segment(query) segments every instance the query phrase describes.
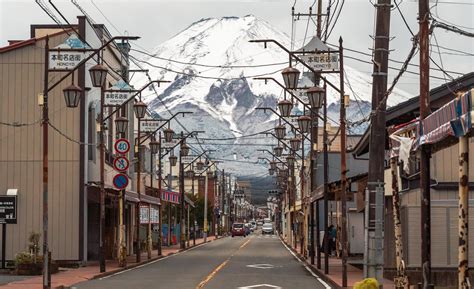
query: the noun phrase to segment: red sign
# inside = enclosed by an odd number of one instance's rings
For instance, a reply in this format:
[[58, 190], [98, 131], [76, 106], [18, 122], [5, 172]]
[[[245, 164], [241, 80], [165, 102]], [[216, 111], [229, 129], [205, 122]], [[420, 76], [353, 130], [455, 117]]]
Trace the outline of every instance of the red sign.
[[127, 157], [123, 156], [119, 156], [115, 158], [113, 163], [114, 169], [120, 172], [122, 172], [126, 171], [129, 167], [129, 161]]
[[180, 204], [180, 195], [178, 192], [168, 191], [163, 191], [161, 195], [161, 199], [164, 201], [176, 204]]
[[114, 145], [115, 151], [119, 154], [125, 154], [129, 152], [130, 148], [130, 144], [128, 140], [124, 138], [121, 138], [116, 140]]

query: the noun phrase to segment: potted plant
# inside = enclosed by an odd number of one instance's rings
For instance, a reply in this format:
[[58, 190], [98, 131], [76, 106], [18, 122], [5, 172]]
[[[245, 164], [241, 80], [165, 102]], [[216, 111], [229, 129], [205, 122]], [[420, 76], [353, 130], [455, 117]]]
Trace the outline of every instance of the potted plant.
[[[43, 268], [43, 255], [39, 255], [39, 247], [40, 235], [39, 233], [31, 232], [28, 239], [29, 243], [28, 247], [29, 251], [19, 252], [15, 257], [15, 274], [20, 275], [41, 275]], [[54, 273], [58, 272], [58, 266], [55, 262], [51, 262], [50, 269], [51, 273]]]

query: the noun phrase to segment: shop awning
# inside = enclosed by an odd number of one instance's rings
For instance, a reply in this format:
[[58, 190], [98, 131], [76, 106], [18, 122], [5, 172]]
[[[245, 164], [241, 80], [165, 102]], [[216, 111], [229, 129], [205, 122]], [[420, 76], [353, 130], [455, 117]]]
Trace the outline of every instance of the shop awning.
[[140, 197], [139, 197], [137, 192], [131, 191], [126, 191], [126, 200], [130, 202], [132, 202], [139, 203], [137, 202], [150, 204], [157, 205], [161, 205], [160, 200], [161, 199], [148, 195], [144, 194], [140, 194]]

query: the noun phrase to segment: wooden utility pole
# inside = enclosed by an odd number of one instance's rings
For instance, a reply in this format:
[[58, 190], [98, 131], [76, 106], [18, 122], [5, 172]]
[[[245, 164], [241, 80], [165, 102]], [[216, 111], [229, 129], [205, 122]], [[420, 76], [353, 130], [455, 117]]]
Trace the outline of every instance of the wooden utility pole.
[[345, 97], [344, 92], [344, 74], [342, 36], [339, 40], [340, 82], [340, 129], [341, 163], [341, 236], [342, 258], [342, 287], [347, 287], [347, 259], [348, 253], [347, 230], [347, 207], [346, 203], [347, 199], [347, 175], [346, 152], [346, 124], [345, 120], [346, 116]]
[[323, 118], [323, 144], [324, 166], [324, 198], [323, 202], [324, 204], [324, 211], [323, 209], [324, 217], [324, 242], [323, 240], [325, 257], [324, 264], [324, 273], [329, 274], [329, 246], [328, 215], [328, 198], [329, 190], [328, 186], [329, 180], [329, 174], [328, 170], [329, 166], [328, 159], [328, 143], [327, 120], [327, 86], [325, 81], [324, 86], [324, 95]]
[[[375, 277], [379, 282], [382, 281], [383, 249], [379, 243], [383, 244], [383, 240], [377, 240], [376, 235], [382, 236], [381, 232], [376, 232], [375, 227], [381, 228], [381, 226], [376, 226], [377, 222], [381, 222], [383, 220], [376, 220], [376, 192], [375, 188], [377, 182], [383, 182], [384, 178], [385, 142], [385, 114], [386, 104], [384, 99], [387, 89], [387, 78], [389, 49], [391, 0], [378, 0], [376, 6], [376, 28], [374, 40], [373, 63], [372, 111], [369, 144], [369, 169], [368, 173], [369, 193], [368, 243], [366, 245], [368, 248], [368, 255], [366, 258], [365, 271], [368, 277]], [[385, 190], [378, 190], [379, 194], [383, 194]]]
[[[422, 144], [420, 158], [420, 184], [421, 206], [421, 255], [423, 283], [423, 288], [429, 288], [431, 281], [431, 216], [430, 183], [430, 147]], [[419, 0], [419, 22], [420, 68], [420, 121], [427, 117], [430, 113], [429, 96], [429, 17], [429, 0]]]
[[459, 203], [458, 208], [459, 212], [458, 221], [459, 242], [458, 255], [458, 288], [469, 288], [468, 285], [468, 246], [469, 241], [468, 234], [469, 208], [469, 189], [468, 185], [469, 167], [469, 140], [468, 136], [463, 136], [459, 138]]

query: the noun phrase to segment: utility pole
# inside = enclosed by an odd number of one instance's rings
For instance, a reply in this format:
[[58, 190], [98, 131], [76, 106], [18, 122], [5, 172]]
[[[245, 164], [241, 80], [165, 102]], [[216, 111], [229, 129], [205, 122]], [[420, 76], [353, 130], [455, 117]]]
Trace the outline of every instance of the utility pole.
[[208, 173], [206, 173], [205, 176], [205, 183], [204, 202], [204, 222], [203, 226], [204, 234], [204, 243], [208, 242], [207, 241], [208, 222], [207, 217], [208, 203], [207, 205], [208, 199]]
[[340, 128], [341, 166], [341, 209], [342, 213], [341, 220], [341, 230], [342, 264], [342, 287], [347, 287], [347, 259], [348, 253], [347, 230], [347, 208], [346, 204], [347, 198], [347, 176], [346, 153], [346, 113], [344, 89], [344, 73], [342, 37], [339, 37], [339, 50], [340, 72]]
[[[423, 288], [430, 288], [431, 280], [431, 211], [430, 188], [430, 159], [431, 155], [429, 145], [421, 145], [420, 162], [420, 184], [421, 206], [421, 255], [423, 283]], [[419, 26], [420, 64], [420, 95], [419, 99], [420, 103], [420, 122], [430, 114], [429, 79], [429, 23], [430, 19], [429, 4], [429, 0], [419, 0], [419, 14], [418, 18]]]
[[162, 206], [164, 205], [162, 202], [161, 196], [162, 192], [162, 177], [163, 173], [162, 160], [162, 141], [161, 132], [158, 132], [158, 143], [159, 141], [158, 158], [159, 163], [158, 166], [158, 197], [160, 201], [159, 210], [159, 216], [158, 225], [159, 229], [158, 240], [158, 256], [162, 256]]
[[329, 191], [328, 186], [329, 180], [328, 167], [329, 169], [328, 156], [328, 143], [327, 120], [327, 86], [325, 81], [324, 86], [324, 96], [323, 117], [324, 121], [323, 122], [323, 144], [324, 166], [324, 201], [323, 199], [324, 207], [324, 235], [324, 255], [325, 253], [324, 272], [325, 274], [329, 274], [329, 238], [328, 233], [329, 235], [328, 226], [328, 195]]
[[[369, 144], [369, 165], [368, 178], [369, 200], [367, 230], [368, 230], [367, 249], [367, 253], [364, 271], [368, 277], [375, 277], [381, 284], [383, 272], [383, 232], [376, 232], [376, 228], [383, 231], [383, 227], [378, 225], [383, 220], [376, 220], [376, 215], [383, 215], [376, 213], [376, 199], [384, 198], [383, 182], [384, 178], [385, 142], [386, 125], [385, 114], [386, 104], [384, 99], [387, 89], [388, 55], [389, 55], [390, 27], [391, 0], [378, 0], [376, 6], [376, 28], [374, 40], [373, 63], [372, 111]], [[377, 183], [382, 183], [382, 189], [375, 190]], [[377, 210], [383, 210], [383, 206], [380, 206]], [[377, 198], [376, 194], [382, 194]]]

